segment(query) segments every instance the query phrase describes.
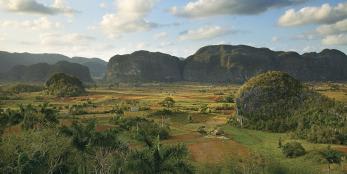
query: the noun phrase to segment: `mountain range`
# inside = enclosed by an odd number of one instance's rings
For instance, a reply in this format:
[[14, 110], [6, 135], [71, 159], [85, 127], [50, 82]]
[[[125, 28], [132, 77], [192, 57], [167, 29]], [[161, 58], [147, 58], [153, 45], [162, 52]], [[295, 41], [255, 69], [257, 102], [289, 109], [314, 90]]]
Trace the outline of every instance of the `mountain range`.
[[40, 63], [54, 64], [58, 62], [63, 61], [74, 63], [77, 63], [86, 66], [90, 69], [91, 76], [96, 79], [99, 79], [104, 77], [106, 71], [107, 63], [107, 62], [99, 58], [92, 58], [76, 57], [72, 57], [72, 58], [59, 54], [40, 54], [22, 53], [18, 53], [0, 52], [0, 73], [5, 73], [9, 71], [15, 66], [19, 65], [23, 65], [25, 66]]
[[243, 83], [251, 77], [264, 72], [272, 70], [281, 71], [288, 73], [298, 79], [305, 81], [347, 81], [347, 57], [342, 51], [326, 49], [318, 53], [313, 52], [307, 53], [301, 55], [295, 52], [274, 51], [267, 48], [259, 48], [243, 45], [213, 45], [201, 48], [194, 54], [183, 60], [176, 57], [161, 53], [144, 51], [138, 51], [128, 55], [117, 55], [110, 59], [106, 75], [107, 82], [129, 82], [130, 79], [138, 82], [159, 81], [157, 82], [178, 81], [203, 82], [210, 83]]
[[42, 63], [40, 63], [26, 66], [24, 65], [16, 65], [13, 67], [8, 71], [2, 75], [2, 80], [4, 81], [27, 82], [44, 82], [50, 78], [53, 75], [57, 73], [64, 73], [78, 78], [82, 81], [86, 83], [88, 83], [93, 82], [92, 77], [91, 79], [89, 68], [80, 64], [67, 62], [65, 61], [60, 61], [54, 64]]
[[[93, 59], [82, 58], [78, 57], [72, 58], [57, 54], [42, 54], [14, 53], [0, 52], [0, 73], [5, 72], [16, 75], [4, 75], [9, 77], [13, 76], [24, 79], [37, 79], [29, 77], [31, 73], [21, 74], [27, 72], [17, 70], [24, 68], [17, 65], [29, 65], [28, 69], [36, 69], [31, 66], [41, 69], [47, 68], [49, 64], [53, 64], [63, 60], [80, 64], [89, 68], [93, 78], [101, 78], [110, 83], [165, 82], [177, 82], [181, 81], [211, 83], [241, 83], [258, 74], [268, 71], [280, 71], [285, 72], [298, 79], [304, 81], [347, 81], [347, 56], [343, 52], [333, 49], [325, 49], [318, 53], [314, 52], [300, 54], [296, 52], [274, 51], [267, 48], [259, 48], [243, 45], [212, 45], [201, 48], [194, 54], [185, 59], [158, 52], [141, 51], [137, 51], [131, 54], [113, 56], [108, 63], [97, 58]], [[83, 68], [78, 68], [82, 71], [79, 75], [88, 72]], [[83, 77], [82, 81], [89, 81], [88, 77]], [[41, 63], [38, 65], [32, 65], [35, 63]], [[65, 63], [63, 67], [69, 65]], [[40, 64], [45, 62], [46, 65]], [[60, 66], [60, 69], [65, 69]]]

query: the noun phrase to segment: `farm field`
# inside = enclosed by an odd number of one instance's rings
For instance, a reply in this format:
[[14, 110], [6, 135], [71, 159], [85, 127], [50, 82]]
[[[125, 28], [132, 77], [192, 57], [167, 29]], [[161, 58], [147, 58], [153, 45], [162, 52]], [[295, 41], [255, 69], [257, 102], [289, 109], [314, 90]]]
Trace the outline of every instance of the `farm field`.
[[[176, 84], [146, 84], [136, 87], [129, 86], [111, 87], [90, 87], [85, 96], [60, 98], [47, 95], [43, 92], [34, 92], [13, 94], [12, 98], [0, 101], [0, 108], [18, 109], [18, 104], [26, 105], [30, 104], [36, 106], [46, 103], [50, 106], [59, 110], [59, 118], [61, 126], [70, 124], [75, 120], [97, 120], [96, 131], [104, 131], [118, 126], [110, 120], [115, 117], [114, 108], [125, 107], [124, 118], [141, 117], [153, 120], [160, 125], [168, 125], [172, 133], [169, 138], [160, 142], [164, 144], [173, 144], [182, 143], [186, 145], [189, 151], [189, 156], [198, 173], [227, 173], [232, 161], [251, 158], [259, 154], [266, 160], [270, 160], [276, 166], [278, 171], [284, 170], [290, 173], [328, 173], [328, 164], [314, 158], [315, 152], [328, 147], [328, 144], [314, 144], [301, 140], [292, 139], [291, 134], [265, 132], [238, 128], [229, 125], [228, 120], [235, 114], [235, 103], [231, 101], [222, 101], [221, 98], [234, 97], [240, 86], [236, 85]], [[313, 89], [324, 95], [347, 104], [347, 85], [322, 83], [320, 84], [309, 84]], [[307, 151], [306, 155], [296, 158], [286, 158], [278, 146], [279, 139], [284, 142], [295, 141], [301, 142]], [[166, 108], [159, 103], [167, 97], [171, 97], [175, 102], [174, 106], [170, 107], [172, 113], [168, 114], [157, 113]], [[345, 173], [347, 169], [346, 162], [341, 165], [332, 165], [332, 173]], [[7, 136], [21, 132], [21, 126], [14, 126], [6, 129], [3, 136]], [[141, 144], [126, 134], [122, 134], [121, 138], [129, 142], [130, 146], [135, 148]], [[347, 153], [347, 146], [331, 145], [332, 148]], [[203, 129], [207, 134], [202, 134], [199, 130]]]

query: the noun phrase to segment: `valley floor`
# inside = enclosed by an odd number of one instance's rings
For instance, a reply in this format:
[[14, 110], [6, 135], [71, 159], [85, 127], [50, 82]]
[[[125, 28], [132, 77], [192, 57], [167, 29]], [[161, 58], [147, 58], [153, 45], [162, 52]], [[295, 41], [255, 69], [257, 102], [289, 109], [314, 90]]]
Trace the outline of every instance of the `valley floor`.
[[[239, 87], [238, 85], [222, 85], [218, 86], [195, 84], [154, 84], [137, 87], [99, 87], [88, 89], [88, 95], [80, 97], [64, 98], [57, 98], [46, 95], [42, 92], [26, 93], [16, 94], [16, 98], [8, 100], [0, 100], [0, 108], [18, 108], [18, 104], [30, 104], [37, 105], [47, 102], [51, 105], [59, 109], [61, 114], [60, 119], [62, 124], [66, 125], [71, 124], [73, 119], [80, 119], [84, 120], [93, 119], [97, 120], [97, 130], [102, 131], [116, 126], [109, 121], [114, 115], [110, 112], [115, 106], [125, 105], [131, 108], [125, 112], [125, 117], [144, 117], [152, 119], [161, 124], [168, 124], [173, 135], [167, 140], [161, 142], [167, 144], [185, 143], [190, 151], [190, 157], [196, 166], [199, 173], [223, 173], [226, 169], [233, 158], [250, 157], [254, 153], [258, 153], [275, 162], [292, 173], [327, 173], [327, 164], [312, 158], [312, 152], [321, 149], [326, 148], [328, 144], [313, 144], [300, 140], [294, 140], [301, 142], [307, 151], [307, 154], [298, 158], [286, 158], [278, 147], [278, 142], [280, 138], [284, 142], [294, 141], [289, 134], [272, 133], [236, 128], [227, 124], [228, 119], [233, 116], [235, 111], [233, 102], [229, 103], [217, 100], [223, 97], [235, 95]], [[323, 83], [321, 84], [311, 84], [312, 88], [327, 96], [343, 102], [347, 104], [347, 85], [343, 84], [333, 84]], [[175, 106], [171, 108], [175, 113], [164, 117], [153, 115], [152, 113], [163, 108], [159, 103], [166, 97], [172, 97], [175, 101]], [[200, 134], [197, 130], [203, 126], [208, 133], [219, 129], [224, 131], [224, 134], [217, 136], [212, 133], [207, 135]], [[333, 166], [333, 173], [341, 173], [347, 170], [346, 161], [340, 166]], [[73, 105], [81, 106], [82, 113], [73, 115], [69, 109]], [[12, 134], [20, 131], [19, 126], [8, 128], [5, 134]], [[331, 147], [347, 153], [347, 146], [342, 146], [334, 145]], [[123, 138], [135, 146], [139, 142], [132, 141], [124, 134]]]

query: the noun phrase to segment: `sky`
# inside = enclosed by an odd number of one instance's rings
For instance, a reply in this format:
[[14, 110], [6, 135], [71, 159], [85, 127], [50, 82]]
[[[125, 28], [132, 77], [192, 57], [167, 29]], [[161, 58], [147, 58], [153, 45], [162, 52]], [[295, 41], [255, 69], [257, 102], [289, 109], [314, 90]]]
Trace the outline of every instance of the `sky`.
[[128, 54], [138, 50], [158, 51], [185, 58], [193, 54], [200, 48], [207, 45], [226, 44], [238, 45], [242, 44], [257, 47], [267, 47], [274, 50], [305, 52], [319, 52], [324, 48], [337, 49], [347, 53], [347, 0], [333, 0], [329, 1], [317, 0], [0, 0], [0, 50], [12, 52], [47, 53], [57, 53], [69, 56], [97, 57], [106, 60], [117, 54]]

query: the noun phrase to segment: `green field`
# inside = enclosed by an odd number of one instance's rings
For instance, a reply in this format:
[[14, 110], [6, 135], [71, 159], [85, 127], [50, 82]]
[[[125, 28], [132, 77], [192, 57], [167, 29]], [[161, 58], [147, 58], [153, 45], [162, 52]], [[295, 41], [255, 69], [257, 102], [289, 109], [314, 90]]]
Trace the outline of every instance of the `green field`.
[[[232, 117], [235, 111], [235, 103], [225, 103], [216, 100], [220, 97], [233, 96], [238, 89], [240, 85], [219, 85], [187, 84], [147, 84], [136, 87], [128, 86], [114, 87], [112, 88], [100, 86], [95, 88], [89, 88], [87, 95], [79, 97], [73, 97], [59, 98], [51, 96], [47, 96], [44, 92], [39, 92], [12, 94], [13, 98], [0, 101], [0, 108], [8, 108], [17, 109], [19, 104], [31, 104], [36, 106], [48, 102], [51, 107], [56, 107], [59, 111], [60, 125], [70, 125], [73, 120], [88, 120], [93, 119], [97, 120], [97, 131], [103, 131], [117, 126], [109, 121], [114, 115], [112, 109], [117, 106], [127, 106], [129, 109], [125, 111], [125, 117], [143, 117], [153, 120], [159, 124], [168, 124], [171, 130], [171, 135], [169, 139], [161, 141], [165, 144], [172, 144], [183, 143], [188, 147], [190, 156], [189, 157], [192, 161], [198, 173], [226, 173], [232, 160], [251, 156], [255, 153], [262, 155], [266, 160], [270, 160], [274, 163], [290, 173], [327, 173], [328, 164], [313, 158], [316, 151], [327, 148], [328, 144], [312, 144], [302, 140], [293, 140], [289, 134], [272, 133], [243, 129], [233, 127], [227, 124], [229, 118]], [[329, 97], [342, 102], [347, 103], [347, 85], [343, 84], [311, 84], [315, 90]], [[278, 142], [281, 137], [283, 143], [291, 141], [297, 141], [301, 142], [307, 151], [306, 155], [296, 158], [286, 158], [278, 146]], [[166, 97], [172, 97], [175, 101], [175, 105], [171, 108], [173, 114], [163, 117], [160, 115], [152, 115], [155, 112], [164, 108], [159, 103]], [[212, 134], [203, 136], [197, 132], [198, 128], [204, 125], [207, 132], [212, 132], [217, 129], [224, 130], [224, 135], [217, 136]], [[19, 125], [5, 129], [4, 136], [7, 136], [20, 133], [21, 129]], [[332, 165], [332, 173], [344, 173], [344, 166], [345, 162], [341, 165]], [[73, 115], [69, 109], [74, 105], [81, 105], [83, 113]], [[129, 142], [131, 146], [135, 147], [139, 145], [139, 142], [133, 140], [125, 134], [121, 138]], [[347, 151], [347, 146], [341, 146], [333, 145], [332, 148], [337, 149], [344, 152]], [[202, 113], [201, 109], [207, 105], [207, 111]], [[3, 87], [8, 86], [4, 83]], [[144, 107], [147, 109], [138, 109]]]

